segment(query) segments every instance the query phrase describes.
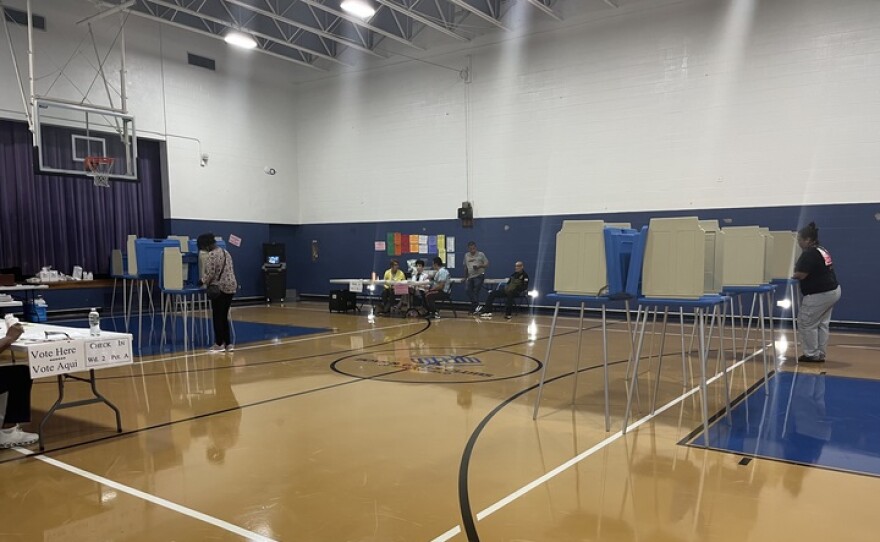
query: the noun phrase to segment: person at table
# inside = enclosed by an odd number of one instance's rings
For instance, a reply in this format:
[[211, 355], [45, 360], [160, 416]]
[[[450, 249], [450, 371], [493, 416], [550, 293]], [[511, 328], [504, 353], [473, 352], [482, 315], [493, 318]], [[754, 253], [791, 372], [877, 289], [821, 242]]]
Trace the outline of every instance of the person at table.
[[395, 259], [390, 260], [390, 268], [385, 271], [383, 278], [385, 282], [381, 298], [382, 305], [379, 313], [389, 313], [393, 304], [397, 302], [398, 297], [394, 292], [394, 284], [389, 283], [389, 281], [406, 281], [405, 273], [400, 269], [399, 262]]
[[826, 353], [832, 309], [841, 298], [841, 289], [837, 279], [831, 255], [827, 249], [819, 244], [819, 231], [815, 223], [813, 221], [798, 231], [797, 240], [803, 251], [796, 263], [792, 277], [800, 281], [800, 288], [803, 296], [798, 313], [798, 332], [802, 345], [802, 355], [798, 358], [798, 362], [825, 362]]
[[[25, 432], [21, 429], [19, 423], [30, 423], [30, 399], [32, 383], [29, 373], [29, 365], [7, 365], [0, 367], [0, 398], [6, 393], [6, 401], [0, 400], [0, 413], [0, 418], [3, 427], [0, 431], [0, 448], [9, 448], [29, 445], [38, 442], [39, 438], [37, 434]], [[6, 350], [23, 334], [23, 328], [19, 323], [7, 328], [6, 336], [0, 339], [0, 353]]]
[[429, 318], [439, 318], [439, 313], [437, 312], [436, 303], [439, 300], [449, 300], [451, 287], [450, 274], [443, 261], [440, 257], [434, 257], [432, 266], [435, 272], [428, 290], [425, 294], [425, 304]]
[[[411, 277], [414, 282], [422, 282], [430, 280], [428, 273], [424, 270], [425, 262], [419, 258], [415, 263], [415, 267]], [[424, 306], [424, 297], [428, 287], [424, 286], [414, 285], [411, 289], [414, 299], [418, 299]]]
[[[200, 283], [208, 289], [208, 295], [211, 300], [214, 332], [214, 345], [208, 349], [209, 353], [228, 352], [233, 351], [234, 347], [231, 341], [231, 332], [229, 320], [229, 313], [234, 295], [238, 288], [231, 255], [224, 249], [218, 247], [213, 233], [204, 233], [197, 238], [197, 245], [199, 250], [207, 253]], [[216, 285], [218, 289], [216, 297], [212, 297], [210, 285]]]
[[477, 250], [477, 246], [474, 241], [470, 241], [467, 246], [468, 250], [465, 254], [464, 261], [466, 276], [466, 287], [467, 295], [471, 305], [470, 312], [475, 313], [478, 306], [480, 294], [485, 278], [485, 273], [490, 263], [484, 253]]
[[492, 318], [493, 305], [497, 296], [502, 295], [505, 297], [505, 319], [512, 319], [512, 309], [515, 298], [521, 296], [528, 290], [529, 278], [528, 274], [524, 270], [524, 263], [518, 260], [515, 264], [514, 272], [510, 275], [507, 283], [500, 288], [495, 289], [490, 292], [484, 305], [478, 306], [475, 313], [485, 318]]

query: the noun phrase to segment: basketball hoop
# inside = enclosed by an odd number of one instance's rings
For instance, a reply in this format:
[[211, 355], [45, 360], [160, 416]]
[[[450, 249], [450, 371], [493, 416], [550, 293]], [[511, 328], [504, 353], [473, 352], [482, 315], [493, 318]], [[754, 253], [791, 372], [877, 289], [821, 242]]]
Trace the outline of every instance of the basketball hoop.
[[109, 179], [112, 168], [114, 162], [114, 158], [103, 156], [89, 156], [84, 159], [84, 168], [89, 176], [93, 177], [94, 185], [100, 187], [109, 187]]

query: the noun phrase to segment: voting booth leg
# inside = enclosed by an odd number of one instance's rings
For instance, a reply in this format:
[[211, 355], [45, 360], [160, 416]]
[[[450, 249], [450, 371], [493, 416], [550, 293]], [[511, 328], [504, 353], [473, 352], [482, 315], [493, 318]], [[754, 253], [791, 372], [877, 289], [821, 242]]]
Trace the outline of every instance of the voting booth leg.
[[[759, 315], [761, 322], [760, 326], [761, 328], [761, 350], [763, 365], [763, 372], [765, 383], [768, 377], [767, 346], [764, 320], [765, 322], [764, 305], [764, 296], [761, 294], [759, 304]], [[765, 385], [764, 388], [765, 394], [769, 394], [769, 388]]]
[[791, 305], [790, 307], [791, 311], [792, 327], [793, 331], [794, 351], [795, 360], [799, 359], [799, 346], [797, 314], [799, 307], [799, 297], [797, 297], [794, 284], [792, 282], [789, 286], [789, 293]]
[[651, 414], [655, 414], [656, 410], [656, 404], [659, 391], [660, 378], [661, 376], [664, 351], [668, 319], [668, 306], [664, 310], [662, 324], [661, 339], [658, 356], [658, 364], [657, 375], [653, 392]]
[[610, 408], [609, 385], [608, 351], [607, 332], [606, 306], [603, 303], [601, 307], [602, 317], [603, 363], [604, 391], [605, 413], [605, 424], [606, 432], [610, 432]]
[[622, 431], [625, 435], [627, 431], [632, 410], [632, 402], [635, 388], [637, 384], [638, 376], [638, 371], [644, 337], [645, 328], [647, 324], [649, 308], [646, 306], [644, 311], [637, 312], [636, 325], [638, 332], [638, 338], [630, 362], [632, 366], [632, 374], [630, 384], [627, 393], [627, 404], [624, 417]]
[[581, 301], [580, 310], [580, 314], [578, 328], [578, 341], [575, 362], [575, 368], [573, 376], [573, 383], [571, 403], [573, 405], [575, 404], [580, 366], [581, 352], [583, 333], [583, 320], [585, 307], [585, 303]]
[[[88, 378], [82, 378], [70, 375], [57, 375], [58, 398], [46, 414], [38, 426], [39, 446], [40, 452], [45, 450], [43, 434], [45, 425], [54, 413], [58, 410], [99, 403], [104, 403], [114, 411], [115, 416], [117, 433], [122, 433], [121, 416], [119, 409], [103, 396], [96, 388], [96, 384], [95, 369], [90, 369]], [[88, 382], [94, 397], [87, 399], [73, 401], [66, 403], [63, 402], [64, 396], [64, 387], [65, 379], [69, 379], [81, 382]]]
[[550, 334], [548, 338], [548, 342], [543, 365], [536, 399], [533, 412], [533, 420], [536, 420], [538, 411], [542, 396], [546, 375], [547, 368], [549, 364], [553, 340], [555, 332], [559, 309], [561, 302], [558, 301], [555, 306], [551, 327]]

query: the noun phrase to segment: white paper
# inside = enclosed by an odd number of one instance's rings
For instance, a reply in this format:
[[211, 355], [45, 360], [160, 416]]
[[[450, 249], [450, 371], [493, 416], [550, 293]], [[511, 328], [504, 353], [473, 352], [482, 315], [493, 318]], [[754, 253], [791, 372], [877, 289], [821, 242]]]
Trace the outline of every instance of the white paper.
[[87, 369], [94, 369], [112, 366], [129, 364], [133, 363], [131, 339], [127, 337], [123, 338], [109, 338], [103, 339], [99, 338], [84, 340], [84, 346], [85, 364]]
[[363, 292], [363, 282], [359, 281], [353, 281], [349, 283], [349, 291], [359, 293]]
[[455, 238], [452, 236], [447, 236], [446, 239], [446, 248], [447, 252], [455, 252]]
[[455, 254], [451, 252], [447, 252], [446, 255], [446, 267], [451, 269], [455, 268]]

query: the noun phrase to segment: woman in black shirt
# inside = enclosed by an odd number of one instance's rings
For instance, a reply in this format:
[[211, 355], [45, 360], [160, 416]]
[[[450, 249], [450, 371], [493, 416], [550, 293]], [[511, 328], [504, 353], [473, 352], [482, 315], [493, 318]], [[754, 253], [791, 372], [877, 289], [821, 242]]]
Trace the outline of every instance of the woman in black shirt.
[[830, 319], [833, 307], [840, 299], [841, 289], [837, 281], [830, 252], [819, 244], [818, 227], [812, 222], [798, 231], [798, 242], [803, 251], [796, 263], [792, 278], [799, 280], [803, 296], [798, 315], [798, 324], [803, 354], [798, 358], [799, 362], [825, 362]]

